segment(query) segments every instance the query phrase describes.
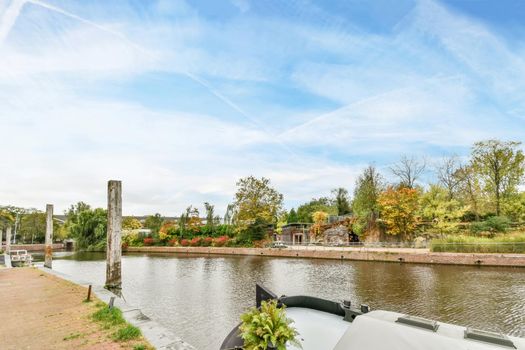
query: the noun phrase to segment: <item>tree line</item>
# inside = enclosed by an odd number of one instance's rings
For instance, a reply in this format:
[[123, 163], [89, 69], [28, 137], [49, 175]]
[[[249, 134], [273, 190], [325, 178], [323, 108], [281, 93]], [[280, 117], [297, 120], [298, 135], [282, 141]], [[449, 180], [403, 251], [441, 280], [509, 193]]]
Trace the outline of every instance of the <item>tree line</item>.
[[[177, 240], [198, 237], [230, 237], [234, 244], [245, 245], [263, 239], [271, 226], [279, 228], [288, 223], [324, 223], [330, 215], [352, 216], [352, 230], [360, 236], [379, 231], [406, 239], [412, 239], [422, 225], [426, 231], [448, 234], [458, 232], [461, 223], [470, 222], [475, 230], [480, 231], [504, 225], [507, 221], [525, 221], [525, 193], [519, 189], [524, 179], [525, 159], [520, 142], [510, 141], [488, 140], [475, 143], [468, 158], [448, 156], [433, 164], [414, 157], [404, 156], [387, 170], [393, 180], [388, 182], [375, 165], [368, 165], [357, 178], [352, 195], [347, 189], [341, 187], [333, 189], [330, 197], [315, 198], [286, 212], [283, 205], [284, 196], [273, 187], [269, 179], [250, 176], [238, 180], [235, 194], [222, 219], [217, 215], [213, 204], [205, 202], [202, 215], [196, 207], [190, 206], [174, 220], [168, 220], [159, 214], [148, 216], [143, 223], [132, 217], [123, 218], [124, 231], [134, 231], [139, 241], [143, 238], [135, 232], [142, 227], [151, 230], [154, 239], [163, 244]], [[74, 237], [80, 249], [92, 249], [99, 250], [104, 248], [107, 222], [107, 213], [105, 209], [92, 207], [80, 201], [66, 211], [66, 221], [62, 224], [56, 223], [55, 238]], [[45, 229], [45, 213], [34, 209], [27, 210], [14, 207], [1, 207], [0, 212], [0, 228], [9, 225], [16, 226], [20, 241], [38, 243], [43, 242]], [[423, 183], [424, 175], [430, 171], [434, 173], [435, 182]]]
[[[525, 193], [519, 189], [524, 179], [525, 161], [520, 142], [492, 140], [475, 142], [468, 158], [462, 159], [457, 156], [444, 157], [438, 163], [430, 164], [422, 159], [405, 156], [387, 170], [395, 180], [389, 183], [374, 165], [370, 165], [363, 170], [356, 181], [352, 199], [344, 188], [333, 190], [334, 198], [318, 198], [289, 211], [287, 222], [297, 221], [314, 222], [313, 213], [320, 211], [333, 215], [343, 215], [351, 211], [355, 220], [352, 228], [356, 233], [361, 235], [380, 229], [391, 235], [399, 235], [406, 239], [412, 238], [418, 226], [424, 223], [430, 232], [447, 233], [454, 233], [458, 231], [461, 222], [482, 222], [498, 227], [509, 221], [525, 221]], [[429, 170], [434, 172], [434, 183], [423, 184], [423, 177]], [[483, 230], [483, 223], [472, 227]]]

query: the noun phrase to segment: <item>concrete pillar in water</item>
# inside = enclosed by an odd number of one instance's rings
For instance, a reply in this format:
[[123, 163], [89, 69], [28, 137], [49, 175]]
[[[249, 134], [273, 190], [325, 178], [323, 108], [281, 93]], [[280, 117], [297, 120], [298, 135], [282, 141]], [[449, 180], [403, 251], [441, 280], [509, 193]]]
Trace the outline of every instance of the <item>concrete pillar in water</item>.
[[5, 253], [8, 254], [10, 253], [11, 237], [11, 227], [9, 224], [6, 229], [6, 240]]
[[45, 259], [44, 266], [51, 269], [52, 267], [52, 250], [53, 228], [53, 204], [46, 204], [46, 223], [45, 246]]
[[122, 186], [121, 181], [113, 180], [108, 181], [108, 205], [107, 240], [106, 273], [106, 288], [111, 289], [121, 289], [121, 243], [122, 209]]

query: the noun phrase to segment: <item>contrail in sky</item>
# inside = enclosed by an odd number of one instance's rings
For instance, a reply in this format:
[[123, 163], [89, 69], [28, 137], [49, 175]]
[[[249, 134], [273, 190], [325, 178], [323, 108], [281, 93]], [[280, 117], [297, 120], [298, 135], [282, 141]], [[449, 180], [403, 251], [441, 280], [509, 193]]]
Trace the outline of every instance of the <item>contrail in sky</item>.
[[15, 23], [23, 7], [27, 0], [13, 0], [4, 12], [0, 22], [0, 48], [4, 41], [10, 33], [11, 29]]
[[[155, 60], [158, 60], [151, 52], [127, 38], [126, 36], [119, 32], [100, 25], [94, 22], [84, 18], [55, 6], [46, 3], [39, 0], [14, 0], [5, 12], [0, 25], [0, 47], [11, 30], [17, 19], [24, 5], [30, 3], [61, 14], [91, 26], [115, 36], [119, 38], [137, 50]], [[255, 118], [246, 112], [235, 103], [211, 86], [207, 81], [188, 71], [184, 71], [184, 74], [192, 80], [205, 88], [213, 95], [245, 118], [270, 137], [270, 139], [278, 143], [290, 153], [294, 156], [294, 152], [288, 146], [288, 145], [277, 139], [268, 131], [264, 125]]]

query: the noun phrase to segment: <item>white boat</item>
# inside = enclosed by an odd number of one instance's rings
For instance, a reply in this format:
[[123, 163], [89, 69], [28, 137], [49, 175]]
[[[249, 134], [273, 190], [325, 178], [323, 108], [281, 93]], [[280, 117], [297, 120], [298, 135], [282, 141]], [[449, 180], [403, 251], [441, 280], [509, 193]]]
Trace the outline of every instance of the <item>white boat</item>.
[[[353, 307], [349, 301], [338, 302], [307, 296], [284, 296], [279, 298], [274, 294], [263, 287], [256, 285], [256, 303], [259, 307], [262, 300], [277, 299], [279, 303], [286, 306], [286, 316], [294, 321], [293, 326], [298, 330], [300, 342], [303, 350], [497, 350], [512, 349], [525, 350], [525, 338], [514, 337], [435, 321], [394, 312], [378, 310], [372, 312], [367, 305], [361, 305], [357, 308]], [[226, 338], [221, 346], [220, 350], [242, 349], [243, 342], [239, 335], [238, 327], [235, 327]], [[300, 349], [294, 346], [288, 346], [287, 349]]]

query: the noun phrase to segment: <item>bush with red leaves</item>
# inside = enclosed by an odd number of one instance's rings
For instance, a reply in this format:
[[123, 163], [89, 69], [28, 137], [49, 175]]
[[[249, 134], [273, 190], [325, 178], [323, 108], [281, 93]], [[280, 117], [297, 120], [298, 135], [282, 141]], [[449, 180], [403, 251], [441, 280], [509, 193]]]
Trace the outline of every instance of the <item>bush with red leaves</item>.
[[205, 237], [201, 242], [201, 245], [207, 247], [211, 246], [213, 242], [213, 238], [209, 237]]
[[221, 236], [219, 237], [214, 239], [213, 241], [213, 245], [217, 247], [220, 247], [225, 246], [229, 239], [229, 237], [227, 236]]

